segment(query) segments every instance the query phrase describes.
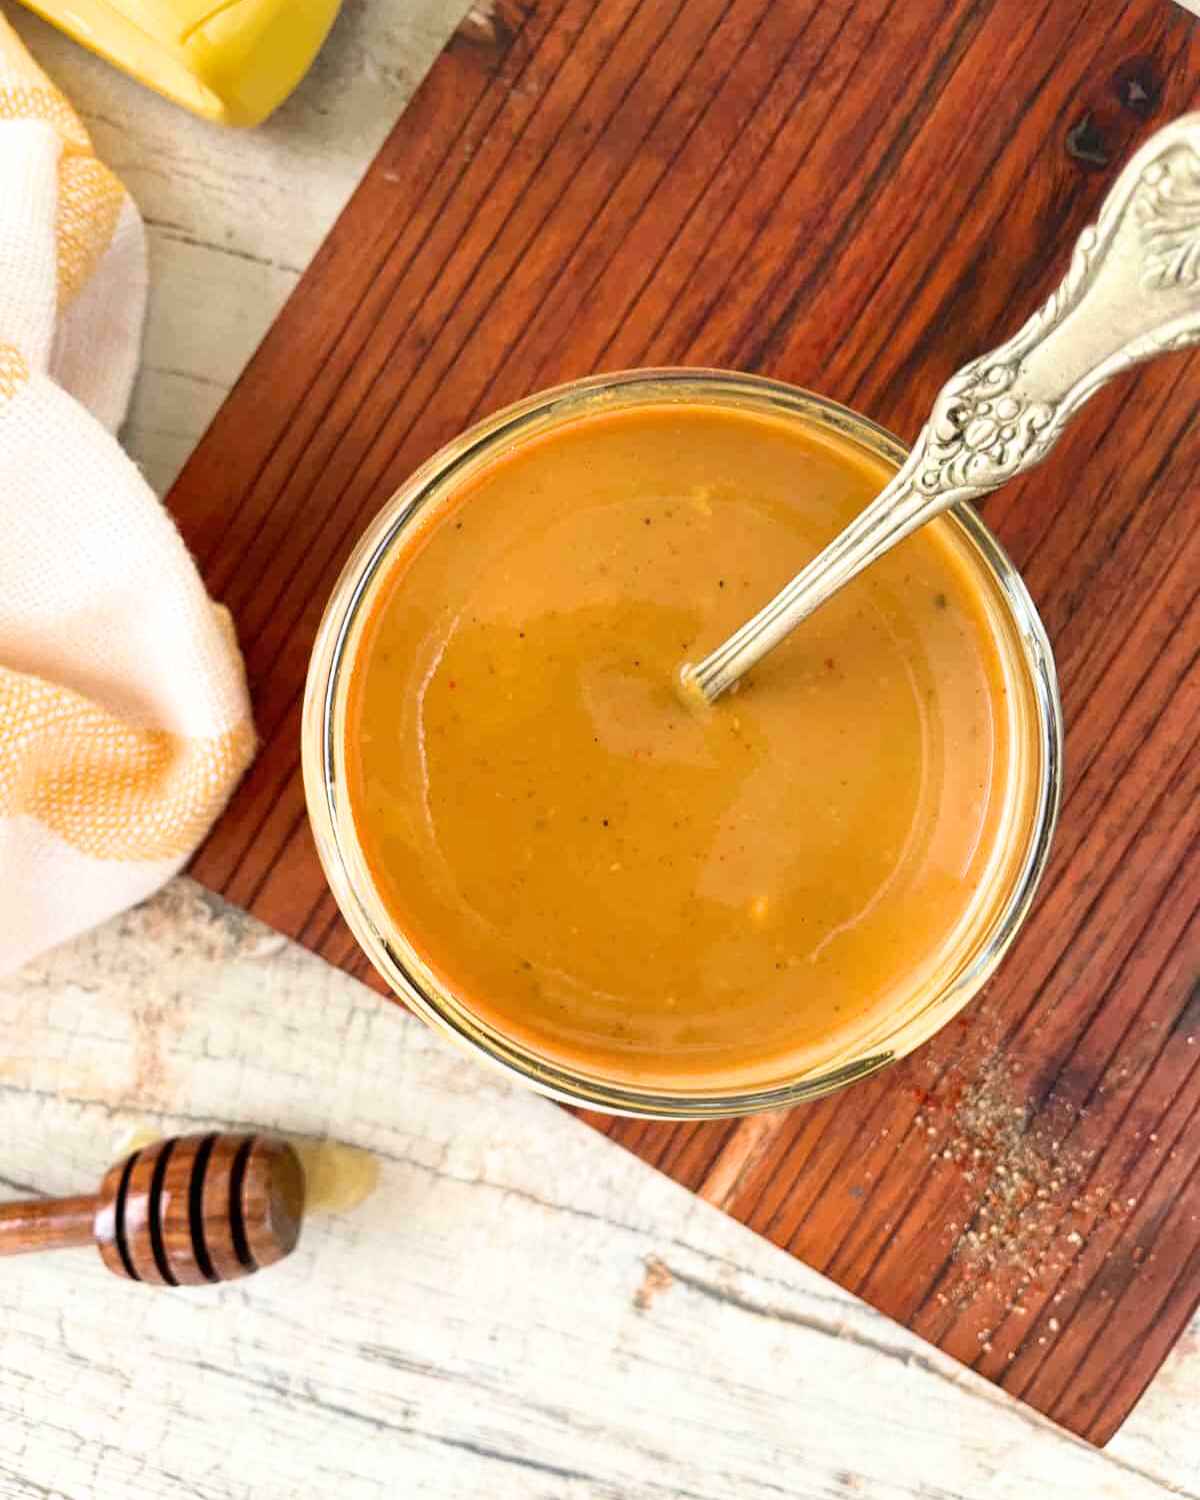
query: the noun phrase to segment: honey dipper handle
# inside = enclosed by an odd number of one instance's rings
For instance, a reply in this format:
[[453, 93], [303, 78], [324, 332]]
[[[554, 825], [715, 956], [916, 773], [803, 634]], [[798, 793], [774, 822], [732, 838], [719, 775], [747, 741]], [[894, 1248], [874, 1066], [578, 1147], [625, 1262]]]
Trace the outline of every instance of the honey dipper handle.
[[94, 1194], [66, 1198], [0, 1203], [0, 1256], [56, 1249], [88, 1246], [94, 1243], [94, 1219], [99, 1201]]
[[1008, 342], [966, 364], [943, 387], [906, 463], [870, 506], [753, 618], [696, 665], [685, 664], [680, 673], [685, 688], [711, 702], [862, 569], [948, 506], [984, 496], [1042, 461], [1081, 406], [1114, 375], [1154, 356], [1200, 343], [1200, 114], [1185, 115], [1156, 132], [1131, 159], [1106, 197], [1096, 222], [1079, 236], [1068, 272], [1050, 298]]

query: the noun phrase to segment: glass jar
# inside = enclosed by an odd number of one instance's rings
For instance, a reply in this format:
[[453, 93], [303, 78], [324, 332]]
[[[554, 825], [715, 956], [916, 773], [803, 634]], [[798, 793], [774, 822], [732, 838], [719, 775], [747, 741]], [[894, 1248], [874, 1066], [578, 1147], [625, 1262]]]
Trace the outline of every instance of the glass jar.
[[302, 742], [306, 797], [320, 859], [342, 913], [373, 964], [405, 1004], [478, 1056], [552, 1098], [604, 1112], [658, 1118], [705, 1119], [774, 1109], [809, 1099], [871, 1074], [909, 1052], [950, 1020], [988, 980], [1024, 921], [1047, 860], [1062, 789], [1062, 721], [1052, 653], [1042, 622], [1016, 569], [971, 505], [960, 505], [938, 522], [956, 527], [978, 567], [978, 584], [994, 630], [1005, 647], [1011, 739], [1018, 757], [1004, 851], [967, 952], [898, 1010], [893, 1022], [869, 1037], [850, 1057], [736, 1093], [693, 1084], [673, 1090], [640, 1089], [543, 1057], [475, 1014], [466, 998], [453, 993], [436, 978], [388, 913], [363, 858], [345, 789], [347, 689], [357, 642], [376, 590], [394, 558], [439, 507], [452, 500], [464, 483], [510, 448], [591, 411], [673, 401], [725, 405], [791, 418], [834, 435], [893, 468], [901, 466], [907, 451], [897, 439], [864, 417], [819, 396], [765, 378], [699, 369], [661, 369], [597, 376], [533, 396], [477, 424], [445, 447], [410, 478], [382, 509], [356, 547], [331, 595], [313, 650], [304, 708]]

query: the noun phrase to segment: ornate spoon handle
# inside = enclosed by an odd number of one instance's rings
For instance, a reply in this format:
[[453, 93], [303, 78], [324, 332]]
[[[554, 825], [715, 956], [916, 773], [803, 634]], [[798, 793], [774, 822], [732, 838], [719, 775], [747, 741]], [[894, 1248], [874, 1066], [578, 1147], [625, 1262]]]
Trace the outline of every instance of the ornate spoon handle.
[[1050, 298], [1008, 342], [966, 364], [942, 388], [906, 462], [877, 498], [767, 605], [700, 663], [680, 669], [685, 685], [713, 701], [843, 585], [906, 536], [951, 505], [989, 493], [1039, 463], [1053, 447], [1071, 417], [1112, 375], [1162, 352], [1183, 348], [1200, 340], [1200, 113], [1181, 117], [1156, 133], [1132, 158], [1105, 199], [1096, 223], [1080, 234], [1068, 273]]

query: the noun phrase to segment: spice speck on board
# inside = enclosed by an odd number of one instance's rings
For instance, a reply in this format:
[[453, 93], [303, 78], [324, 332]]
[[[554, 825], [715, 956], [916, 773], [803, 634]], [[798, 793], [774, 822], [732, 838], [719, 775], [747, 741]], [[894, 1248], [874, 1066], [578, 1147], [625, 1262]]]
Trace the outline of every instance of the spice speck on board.
[[1093, 1167], [1095, 1153], [1079, 1139], [1075, 1124], [1065, 1129], [1061, 1113], [1051, 1123], [1029, 1107], [1026, 1082], [1013, 1058], [998, 1053], [980, 1072], [952, 1066], [915, 1093], [920, 1107], [912, 1123], [939, 1139], [930, 1155], [941, 1171], [960, 1175], [967, 1217], [947, 1218], [952, 1265], [940, 1295], [961, 1311], [984, 1298], [1002, 1298], [1008, 1315], [1025, 1317], [1036, 1314], [1070, 1264], [1110, 1202], [1115, 1184], [1102, 1182]]

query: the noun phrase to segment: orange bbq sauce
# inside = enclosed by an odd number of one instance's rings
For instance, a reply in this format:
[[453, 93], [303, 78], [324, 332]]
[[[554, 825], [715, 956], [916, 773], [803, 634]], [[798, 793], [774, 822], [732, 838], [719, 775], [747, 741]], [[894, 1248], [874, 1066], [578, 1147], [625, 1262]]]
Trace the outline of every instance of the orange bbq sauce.
[[1001, 866], [1014, 763], [1005, 660], [978, 559], [949, 520], [929, 524], [849, 585], [711, 710], [687, 708], [673, 686], [680, 662], [704, 655], [773, 594], [881, 489], [891, 470], [852, 444], [798, 422], [728, 407], [667, 403], [586, 415], [504, 453], [421, 528], [381, 580], [355, 652], [346, 731], [349, 803], [365, 860], [391, 917], [439, 979], [482, 1019], [552, 1060], [634, 1086], [754, 1086], [843, 1059], [893, 1027], [961, 953]]

